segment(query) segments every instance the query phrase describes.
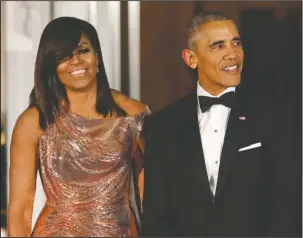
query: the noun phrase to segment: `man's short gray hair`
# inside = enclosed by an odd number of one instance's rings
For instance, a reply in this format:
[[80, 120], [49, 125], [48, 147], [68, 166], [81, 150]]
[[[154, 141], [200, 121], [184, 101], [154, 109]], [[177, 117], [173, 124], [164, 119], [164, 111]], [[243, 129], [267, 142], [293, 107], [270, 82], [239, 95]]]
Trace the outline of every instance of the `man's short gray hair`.
[[232, 19], [226, 16], [216, 12], [202, 12], [198, 14], [190, 21], [190, 22], [186, 30], [185, 37], [185, 41], [186, 45], [189, 49], [193, 49], [194, 41], [194, 36], [199, 30], [201, 26], [208, 23], [217, 21], [232, 20]]

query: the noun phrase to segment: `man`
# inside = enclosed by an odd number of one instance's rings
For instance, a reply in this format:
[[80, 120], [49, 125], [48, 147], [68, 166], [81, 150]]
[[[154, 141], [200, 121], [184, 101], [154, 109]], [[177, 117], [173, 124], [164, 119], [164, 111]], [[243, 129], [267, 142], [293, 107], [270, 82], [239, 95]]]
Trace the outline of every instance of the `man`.
[[243, 237], [260, 236], [300, 236], [300, 176], [294, 165], [295, 160], [292, 145], [292, 135], [289, 121], [290, 113], [287, 107], [280, 103], [255, 95], [244, 92], [239, 87], [244, 56], [239, 33], [235, 24], [231, 19], [216, 13], [202, 13], [193, 18], [187, 33], [187, 49], [183, 50], [182, 57], [187, 66], [196, 71], [198, 79], [196, 90], [177, 102], [156, 113], [146, 122], [145, 173], [145, 185], [143, 205], [143, 236], [195, 236], [199, 237], [220, 236], [239, 236]]

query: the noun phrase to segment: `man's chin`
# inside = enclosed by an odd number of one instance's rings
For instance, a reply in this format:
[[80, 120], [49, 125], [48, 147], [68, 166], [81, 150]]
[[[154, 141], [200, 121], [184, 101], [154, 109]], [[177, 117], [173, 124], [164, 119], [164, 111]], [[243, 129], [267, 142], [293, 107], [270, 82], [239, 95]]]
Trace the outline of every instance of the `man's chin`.
[[230, 87], [235, 87], [239, 86], [241, 82], [241, 78], [236, 78], [238, 79], [234, 79], [226, 80], [223, 85], [225, 85], [223, 86], [227, 88]]

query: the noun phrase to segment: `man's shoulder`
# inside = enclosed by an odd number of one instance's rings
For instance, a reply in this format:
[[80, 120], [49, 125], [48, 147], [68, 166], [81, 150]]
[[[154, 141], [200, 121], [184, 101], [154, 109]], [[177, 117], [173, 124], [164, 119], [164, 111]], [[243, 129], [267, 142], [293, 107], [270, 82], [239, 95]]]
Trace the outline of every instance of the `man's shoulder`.
[[285, 97], [281, 96], [268, 95], [264, 93], [255, 92], [242, 90], [239, 94], [239, 98], [237, 100], [241, 106], [240, 106], [246, 113], [254, 118], [259, 118], [263, 120], [267, 120], [271, 121], [285, 116], [291, 116], [293, 113], [293, 108], [291, 100]]
[[161, 109], [152, 113], [146, 120], [145, 123], [145, 127], [146, 131], [154, 132], [152, 134], [156, 132], [158, 132], [162, 134], [165, 133], [169, 133], [169, 131], [176, 130], [174, 129], [179, 128], [182, 123], [183, 118], [186, 118], [189, 105], [192, 105], [192, 100], [195, 96], [195, 94], [194, 93], [190, 93], [172, 103]]
[[180, 118], [181, 120], [183, 116], [187, 112], [188, 106], [192, 102], [190, 102], [193, 97], [193, 93], [190, 93], [185, 96], [181, 98], [161, 109], [153, 113], [150, 118], [150, 123], [154, 125], [154, 124], [161, 125], [163, 124], [166, 125], [169, 123], [170, 125], [174, 125], [176, 123], [180, 122]]
[[277, 108], [278, 106], [282, 104], [286, 104], [283, 99], [279, 99], [275, 97], [261, 93], [253, 91], [245, 90], [240, 90], [239, 92], [238, 99], [237, 99], [239, 103], [243, 107], [247, 108], [251, 111], [257, 112], [266, 111], [270, 111]]

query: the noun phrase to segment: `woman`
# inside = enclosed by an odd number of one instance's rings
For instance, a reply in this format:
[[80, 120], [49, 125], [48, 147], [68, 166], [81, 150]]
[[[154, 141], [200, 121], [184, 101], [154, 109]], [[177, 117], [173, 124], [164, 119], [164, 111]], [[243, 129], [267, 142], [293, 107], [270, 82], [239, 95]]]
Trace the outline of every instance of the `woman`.
[[[139, 136], [144, 117], [150, 113], [148, 107], [138, 101], [130, 100], [126, 103], [121, 99], [126, 98], [116, 92], [114, 101], [107, 79], [102, 57], [99, 40], [95, 28], [85, 21], [70, 17], [61, 17], [50, 22], [46, 27], [41, 37], [35, 65], [35, 76], [34, 97], [30, 107], [19, 116], [14, 129], [11, 146], [10, 175], [10, 195], [8, 212], [9, 218], [8, 230], [9, 236], [84, 236], [88, 237], [97, 236], [127, 236], [134, 235], [131, 231], [131, 221], [136, 220], [135, 224], [139, 224], [139, 211], [134, 200], [136, 188], [132, 182], [135, 177], [132, 170], [133, 158], [138, 148]], [[40, 169], [43, 185], [47, 200], [31, 235], [31, 224], [36, 178], [38, 168]]]

